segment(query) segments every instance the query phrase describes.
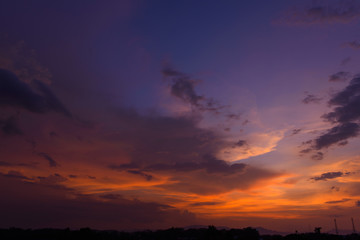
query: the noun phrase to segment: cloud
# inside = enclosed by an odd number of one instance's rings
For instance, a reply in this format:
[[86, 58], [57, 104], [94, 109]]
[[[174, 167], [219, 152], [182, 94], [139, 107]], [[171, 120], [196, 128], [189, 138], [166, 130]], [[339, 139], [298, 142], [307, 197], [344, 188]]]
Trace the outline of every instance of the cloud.
[[[170, 181], [156, 186], [165, 190], [174, 192], [195, 194], [200, 195], [211, 195], [229, 192], [235, 190], [247, 190], [263, 183], [268, 182], [272, 179], [282, 175], [276, 172], [247, 165], [246, 167], [238, 170], [233, 169], [229, 169], [221, 171], [218, 170], [210, 172], [204, 169], [196, 171], [190, 171], [185, 174], [181, 172], [172, 172]], [[226, 172], [230, 170], [230, 174]]]
[[6, 35], [0, 33], [0, 53], [1, 51], [0, 60], [0, 68], [7, 69], [12, 72], [17, 76], [24, 82], [29, 83], [34, 79], [38, 79], [42, 82], [49, 84], [51, 81], [52, 75], [49, 70], [40, 63], [37, 59], [35, 50], [31, 49], [26, 45], [24, 41], [15, 41], [11, 39]]
[[317, 152], [311, 156], [311, 159], [314, 160], [322, 160], [324, 156], [325, 155], [321, 152]]
[[171, 88], [171, 94], [176, 97], [189, 104], [195, 110], [202, 112], [211, 112], [215, 114], [224, 113], [228, 119], [238, 120], [240, 118], [240, 114], [230, 113], [228, 109], [230, 106], [223, 105], [215, 99], [200, 95], [196, 92], [195, 87], [199, 81], [191, 78], [190, 76], [181, 72], [177, 71], [172, 68], [167, 66], [163, 68], [162, 73], [164, 77], [171, 80], [170, 90]]
[[166, 68], [162, 70], [162, 72], [164, 76], [169, 77], [171, 77], [173, 81], [171, 87], [171, 94], [181, 99], [186, 102], [188, 102], [192, 105], [196, 107], [200, 107], [200, 101], [204, 99], [204, 97], [199, 95], [195, 92], [195, 87], [196, 81], [191, 79], [187, 76], [183, 74], [172, 69]]
[[46, 177], [41, 177], [43, 176], [36, 177], [38, 178], [40, 183], [46, 185], [57, 185], [68, 180], [67, 178], [62, 176], [62, 175], [56, 173], [51, 175], [50, 175]]
[[290, 136], [293, 136], [301, 132], [302, 129], [293, 129]]
[[347, 72], [342, 71], [338, 72], [329, 76], [329, 81], [332, 82], [343, 82], [348, 80], [351, 76], [352, 75], [348, 72]]
[[[130, 173], [134, 174], [138, 174], [144, 176], [142, 171], [152, 171], [156, 172], [160, 171], [179, 172], [190, 172], [202, 170], [206, 171], [206, 173], [213, 174], [217, 173], [226, 175], [231, 174], [239, 173], [243, 172], [248, 165], [241, 163], [230, 164], [222, 160], [219, 160], [213, 157], [209, 156], [204, 156], [202, 162], [190, 162], [192, 161], [184, 162], [176, 162], [172, 164], [164, 163], [152, 164], [144, 165], [142, 168], [138, 165], [130, 164], [114, 165], [110, 165], [109, 168], [116, 170], [125, 170]], [[143, 169], [141, 170], [134, 170], [135, 169]], [[149, 177], [146, 175], [147, 179]], [[133, 169], [131, 170], [127, 170], [128, 169]]]
[[324, 202], [327, 204], [335, 204], [347, 202], [351, 200], [352, 199], [345, 198], [344, 199], [335, 201], [330, 201]]
[[323, 118], [334, 123], [338, 122], [339, 123], [347, 123], [355, 120], [359, 120], [360, 116], [360, 76], [355, 76], [351, 81], [347, 87], [343, 90], [334, 95], [328, 102], [330, 106], [335, 106], [334, 111], [324, 115]]
[[337, 143], [340, 146], [346, 145], [348, 142], [347, 140], [358, 136], [360, 132], [360, 127], [359, 123], [360, 119], [360, 76], [356, 75], [344, 89], [334, 94], [328, 102], [329, 106], [333, 107], [333, 111], [325, 114], [321, 117], [325, 120], [335, 125], [328, 129], [321, 135], [312, 140], [306, 142], [311, 145], [309, 148], [302, 150], [302, 153], [309, 152], [313, 150], [320, 150], [324, 148], [327, 148]]
[[105, 195], [101, 195], [98, 197], [105, 199], [111, 200], [115, 200], [123, 197], [119, 194], [103, 194]]
[[135, 170], [127, 170], [127, 172], [132, 174], [139, 175], [142, 177], [144, 177], [147, 181], [151, 181], [153, 178], [153, 176], [149, 174], [147, 174], [141, 171]]
[[348, 142], [344, 141], [345, 140], [359, 135], [360, 128], [359, 124], [355, 123], [344, 123], [336, 126], [330, 129], [325, 133], [314, 140], [314, 146], [313, 146], [316, 150], [320, 150], [321, 149], [326, 148], [336, 143], [344, 143], [340, 145], [344, 145]]
[[119, 144], [125, 144], [130, 146], [127, 151], [131, 159], [130, 163], [135, 169], [137, 165], [148, 164], [157, 164], [162, 163], [171, 164], [183, 162], [200, 162], [206, 154], [215, 156], [218, 152], [226, 146], [230, 145], [220, 133], [214, 130], [198, 127], [200, 119], [192, 116], [185, 116], [175, 117], [155, 115], [147, 116], [141, 115], [132, 110], [123, 110], [118, 113], [118, 124], [122, 126], [121, 131], [115, 131], [110, 133], [106, 136], [106, 140]]
[[60, 165], [51, 157], [46, 153], [42, 152], [38, 153], [38, 155], [42, 157], [48, 161], [50, 167], [56, 167]]
[[345, 45], [354, 49], [360, 49], [360, 42], [358, 41], [353, 41], [351, 42], [347, 42]]
[[[104, 198], [87, 195], [83, 195], [65, 188], [53, 188], [40, 183], [25, 182], [17, 178], [6, 178], [0, 175], [0, 189], [2, 189], [2, 195], [0, 199], [0, 204], [2, 207], [0, 225], [5, 228], [13, 226], [25, 228], [65, 228], [69, 226], [75, 228], [88, 227], [98, 229], [117, 229], [121, 230], [150, 229], [168, 228], [172, 226], [182, 226], [196, 223], [196, 216], [192, 213], [185, 210], [180, 210], [168, 205], [152, 202], [146, 202], [135, 199], [135, 200], [126, 199], [120, 196], [111, 198]], [[22, 201], [26, 198], [26, 202]]]
[[190, 204], [190, 206], [196, 207], [207, 206], [212, 206], [221, 204], [224, 202], [198, 202]]
[[15, 114], [14, 116], [10, 116], [10, 117], [4, 120], [0, 120], [0, 125], [2, 132], [6, 135], [10, 136], [19, 135], [23, 135], [23, 132], [19, 127], [17, 123], [17, 117]]
[[248, 144], [246, 140], [239, 140], [239, 141], [235, 143], [235, 147], [243, 147], [248, 145]]
[[337, 171], [339, 172], [328, 172], [321, 174], [321, 176], [311, 178], [312, 180], [319, 181], [325, 181], [329, 179], [332, 179], [341, 177], [346, 176], [350, 174], [350, 172], [343, 172]]
[[8, 178], [13, 178], [18, 179], [29, 180], [31, 179], [25, 176], [20, 172], [11, 170], [10, 172], [9, 170], [7, 174], [1, 173], [0, 172], [0, 176], [2, 176]]
[[36, 79], [32, 81], [33, 88], [28, 84], [19, 80], [12, 72], [6, 70], [0, 69], [0, 105], [28, 110], [28, 111], [36, 113], [44, 113], [52, 111], [60, 113], [68, 117], [71, 117], [71, 113], [67, 110], [57, 97], [55, 96], [47, 85], [40, 81], [36, 80]]
[[324, 4], [320, 4], [314, 5], [310, 7], [304, 8], [297, 8], [295, 7], [284, 12], [280, 18], [274, 21], [276, 23], [294, 25], [303, 25], [320, 24], [343, 23], [349, 23], [356, 20], [360, 19], [360, 7], [353, 2], [349, 1], [339, 1], [338, 4], [330, 4], [332, 3]]
[[360, 207], [360, 201], [356, 201], [355, 205], [358, 207]]
[[[222, 193], [238, 189], [247, 189], [261, 181], [279, 176], [279, 174], [265, 169], [258, 168], [242, 163], [230, 164], [222, 160], [220, 160], [210, 156], [205, 156], [201, 162], [178, 162], [171, 164], [164, 163], [160, 164], [150, 164], [139, 167], [137, 171], [144, 171], [153, 173], [159, 175], [170, 176], [170, 181], [157, 185], [157, 188], [184, 193], [193, 193], [203, 195]], [[109, 166], [113, 169], [126, 169], [126, 166], [120, 166]]]
[[[113, 132], [106, 136], [106, 140], [111, 142], [120, 146], [126, 146], [127, 162], [121, 161], [112, 163], [108, 165], [109, 168], [117, 171], [126, 172], [149, 178], [143, 174], [154, 176], [159, 176], [159, 179], [168, 179], [164, 184], [163, 182], [156, 188], [181, 192], [190, 192], [198, 194], [213, 194], [230, 191], [236, 189], [246, 189], [252, 187], [262, 180], [274, 178], [280, 175], [273, 171], [255, 167], [244, 163], [237, 163], [231, 164], [218, 157], [226, 147], [232, 149], [234, 143], [227, 140], [222, 134], [222, 132], [218, 132], [213, 129], [208, 129], [199, 127], [199, 119], [195, 117], [174, 117], [154, 115], [150, 116], [139, 115], [136, 111], [125, 110], [119, 112], [118, 118], [118, 123], [122, 126], [121, 131]], [[246, 140], [241, 140], [238, 145], [245, 144]]]
[[22, 163], [13, 163], [5, 161], [0, 161], [0, 167], [2, 166], [6, 167], [13, 166], [30, 167], [34, 167], [35, 165], [36, 164]]
[[307, 94], [305, 98], [302, 101], [302, 103], [306, 104], [313, 103], [318, 103], [323, 99], [321, 98], [320, 98], [312, 94], [306, 93]]

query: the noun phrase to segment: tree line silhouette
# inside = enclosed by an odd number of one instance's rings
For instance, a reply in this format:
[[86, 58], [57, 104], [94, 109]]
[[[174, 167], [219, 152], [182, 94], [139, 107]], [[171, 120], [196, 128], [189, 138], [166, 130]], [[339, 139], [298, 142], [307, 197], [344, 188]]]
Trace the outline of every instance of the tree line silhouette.
[[80, 230], [60, 229], [22, 229], [18, 228], [0, 229], [0, 239], [9, 240], [17, 239], [28, 240], [90, 240], [360, 240], [360, 235], [354, 234], [344, 236], [340, 235], [313, 233], [291, 234], [285, 236], [277, 235], [260, 235], [256, 229], [250, 227], [241, 229], [217, 229], [213, 225], [206, 228], [193, 229], [173, 228], [162, 230], [150, 231], [150, 230], [131, 232], [108, 230], [103, 230], [101, 231], [88, 228], [81, 228]]

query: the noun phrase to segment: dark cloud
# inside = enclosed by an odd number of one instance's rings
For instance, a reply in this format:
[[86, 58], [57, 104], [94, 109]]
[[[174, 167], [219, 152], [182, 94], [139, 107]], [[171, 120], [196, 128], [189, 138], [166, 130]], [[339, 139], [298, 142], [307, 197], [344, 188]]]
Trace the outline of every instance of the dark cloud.
[[[219, 160], [213, 157], [209, 156], [205, 156], [202, 162], [177, 162], [173, 164], [162, 163], [156, 164], [151, 164], [143, 167], [144, 170], [153, 171], [166, 171], [185, 172], [189, 172], [194, 171], [203, 170], [210, 174], [212, 173], [229, 174], [241, 173], [245, 169], [247, 165], [242, 163], [230, 164], [222, 160]], [[109, 168], [116, 169], [126, 169], [126, 166], [122, 165], [118, 166], [113, 166], [113, 165]], [[137, 172], [136, 174], [141, 174], [139, 173]]]
[[35, 164], [23, 163], [13, 163], [5, 161], [0, 161], [0, 167], [2, 166], [6, 167], [11, 166], [15, 166], [30, 167], [34, 167]]
[[25, 176], [20, 172], [11, 170], [12, 171], [8, 171], [8, 173], [4, 174], [5, 173], [0, 173], [0, 177], [1, 176], [8, 178], [13, 178], [26, 180], [30, 180], [31, 179]]
[[48, 161], [50, 167], [56, 167], [60, 165], [51, 157], [46, 153], [42, 152], [38, 153], [38, 155], [42, 157]]
[[50, 175], [46, 177], [41, 177], [43, 176], [36, 177], [38, 178], [40, 183], [46, 185], [57, 185], [68, 180], [67, 178], [62, 176], [62, 175], [56, 173], [51, 175]]
[[358, 207], [360, 207], [360, 201], [356, 201], [355, 205]]
[[0, 120], [0, 124], [2, 132], [6, 135], [12, 136], [17, 135], [23, 135], [23, 132], [19, 127], [17, 123], [17, 117], [15, 114], [14, 116], [10, 116], [10, 117], [4, 120]]
[[250, 188], [259, 183], [278, 176], [280, 175], [275, 172], [264, 169], [253, 167], [248, 165], [243, 169], [241, 165], [239, 170], [232, 169], [224, 170], [232, 172], [230, 174], [223, 171], [214, 170], [213, 172], [209, 172], [204, 169], [196, 171], [191, 171], [184, 174], [181, 172], [173, 172], [172, 175], [171, 181], [157, 186], [166, 190], [187, 193], [194, 193], [200, 195], [210, 195], [223, 193], [235, 190], [245, 190]]
[[0, 166], [13, 166], [13, 164], [9, 163], [10, 162], [0, 161]]
[[71, 174], [67, 176], [70, 178], [77, 178], [79, 176]]
[[110, 199], [105, 197], [106, 201], [96, 196], [78, 194], [65, 188], [53, 188], [43, 184], [30, 182], [25, 182], [21, 179], [15, 178], [7, 178], [0, 175], [0, 189], [2, 189], [0, 201], [2, 208], [0, 221], [0, 225], [5, 228], [13, 226], [25, 228], [65, 228], [69, 226], [75, 228], [88, 227], [98, 229], [114, 229], [123, 230], [168, 228], [172, 226], [177, 226], [182, 227], [187, 224], [196, 224], [196, 219], [195, 215], [187, 211], [177, 209], [171, 206], [153, 202], [145, 202], [138, 200], [131, 200], [120, 197]]
[[346, 81], [351, 78], [351, 74], [348, 72], [347, 72], [342, 71], [338, 72], [329, 76], [329, 81], [332, 82], [342, 82]]
[[145, 178], [147, 181], [151, 181], [153, 178], [153, 176], [149, 174], [147, 174], [141, 171], [137, 170], [127, 170], [127, 172], [133, 174], [138, 175]]
[[199, 95], [195, 92], [195, 86], [197, 82], [188, 76], [169, 67], [165, 67], [162, 71], [162, 72], [165, 77], [169, 77], [172, 79], [171, 90], [171, 94], [179, 98], [197, 108], [202, 107], [201, 100], [205, 100], [203, 96]]
[[344, 199], [335, 201], [328, 201], [324, 203], [331, 204], [335, 204], [347, 202], [351, 200], [352, 199], [345, 198]]
[[[251, 166], [243, 163], [235, 163], [231, 164], [223, 160], [216, 157], [225, 147], [234, 147], [234, 142], [230, 142], [223, 136], [221, 131], [218, 132], [213, 129], [206, 129], [198, 126], [199, 120], [197, 117], [172, 117], [155, 115], [147, 116], [141, 115], [132, 110], [123, 110], [118, 113], [118, 122], [122, 129], [106, 136], [106, 140], [124, 146], [124, 150], [131, 160], [127, 162], [112, 163], [107, 166], [111, 169], [123, 172], [131, 171], [131, 173], [140, 175], [143, 173], [153, 176], [171, 176], [168, 182], [157, 187], [161, 189], [170, 190], [180, 192], [190, 192], [200, 194], [211, 194], [229, 191], [236, 189], [246, 189], [263, 180], [280, 176], [276, 172]], [[243, 141], [238, 144], [245, 144]]]
[[[236, 189], [246, 189], [262, 180], [278, 176], [278, 174], [264, 169], [257, 168], [241, 163], [230, 164], [222, 160], [220, 160], [210, 156], [205, 156], [201, 162], [179, 162], [171, 164], [163, 163], [146, 165], [138, 169], [138, 171], [145, 171], [160, 174], [168, 174], [172, 176], [170, 182], [177, 182], [175, 183], [167, 183], [159, 185], [156, 187], [172, 191], [193, 193], [206, 195], [220, 193], [230, 191]], [[125, 170], [125, 166], [118, 165], [120, 166], [110, 166], [112, 168]]]
[[248, 144], [246, 140], [239, 140], [239, 141], [235, 143], [235, 147], [243, 147], [248, 145]]
[[332, 179], [341, 177], [346, 176], [350, 174], [350, 172], [342, 172], [338, 171], [340, 172], [327, 172], [320, 175], [322, 176], [319, 176], [311, 178], [313, 180], [318, 181], [322, 180], [325, 181], [329, 179]]
[[346, 144], [347, 142], [343, 140], [345, 140], [359, 135], [360, 128], [359, 124], [355, 123], [344, 123], [336, 126], [330, 129], [325, 133], [314, 140], [314, 149], [318, 150], [329, 147], [330, 146], [336, 143], [342, 143]]
[[105, 199], [111, 200], [115, 200], [123, 197], [119, 194], [102, 194], [104, 195], [100, 195], [99, 197]]
[[350, 1], [339, 1], [338, 4], [331, 4], [331, 3], [320, 5], [314, 5], [310, 7], [306, 8], [293, 8], [286, 11], [279, 19], [274, 22], [276, 23], [298, 25], [320, 24], [331, 23], [348, 23], [356, 20], [360, 18], [360, 10], [359, 6]]
[[302, 129], [293, 129], [290, 136], [293, 136], [301, 132]]
[[48, 86], [42, 82], [37, 80], [36, 79], [32, 81], [33, 88], [28, 84], [19, 80], [12, 72], [6, 70], [0, 69], [0, 105], [25, 109], [32, 112], [39, 113], [44, 113], [52, 111], [56, 112], [61, 113], [68, 117], [72, 117], [70, 113], [64, 106], [60, 101], [52, 92]]
[[140, 115], [134, 111], [119, 111], [119, 123], [122, 127], [121, 131], [111, 133], [106, 137], [108, 141], [123, 143], [131, 147], [127, 149], [132, 160], [128, 169], [136, 169], [138, 166], [162, 163], [171, 164], [183, 162], [201, 162], [204, 155], [214, 155], [226, 146], [231, 145], [225, 141], [220, 133], [209, 129], [205, 129], [198, 127], [199, 119], [195, 117], [172, 117], [155, 115], [149, 116], [144, 116]]
[[360, 42], [358, 41], [351, 41], [353, 42], [349, 42], [345, 44], [345, 45], [350, 47], [354, 49], [360, 49]]
[[311, 159], [314, 160], [322, 160], [324, 156], [325, 155], [321, 152], [317, 152], [311, 156]]
[[356, 76], [356, 77], [352, 79], [348, 86], [343, 90], [334, 95], [329, 101], [329, 105], [335, 107], [333, 111], [323, 116], [324, 119], [330, 121], [334, 123], [346, 123], [360, 119], [360, 76]]
[[312, 94], [306, 93], [306, 97], [302, 100], [302, 103], [306, 104], [313, 103], [318, 103], [323, 99], [321, 98], [320, 98]]
[[360, 119], [360, 76], [355, 76], [350, 82], [347, 87], [332, 96], [328, 103], [330, 107], [333, 107], [333, 111], [323, 115], [322, 118], [325, 120], [335, 125], [326, 131], [321, 135], [312, 140], [310, 140], [304, 145], [308, 144], [311, 146], [306, 149], [302, 150], [302, 153], [309, 152], [313, 150], [317, 151], [322, 149], [327, 148], [335, 144], [342, 146], [346, 145], [348, 143], [348, 139], [353, 138], [358, 136], [360, 132], [360, 127], [359, 123]]
[[200, 95], [195, 91], [195, 87], [199, 80], [192, 79], [190, 76], [181, 72], [175, 70], [170, 67], [163, 67], [162, 73], [165, 78], [171, 78], [171, 94], [187, 103], [189, 103], [193, 109], [193, 110], [197, 110], [203, 112], [211, 112], [217, 114], [223, 113], [229, 119], [239, 120], [241, 114], [229, 113], [229, 106], [223, 105], [215, 99], [207, 97]]
[[212, 206], [221, 204], [224, 202], [198, 202], [190, 204], [190, 206], [198, 207], [199, 206]]
[[310, 152], [314, 150], [311, 148], [305, 148], [307, 149], [302, 149], [300, 152], [301, 156], [303, 154], [311, 153]]
[[[230, 113], [225, 116], [229, 119], [238, 120], [241, 118], [241, 114], [238, 114]], [[244, 125], [247, 123], [244, 124], [244, 122], [248, 121], [247, 120], [243, 122], [243, 126]]]

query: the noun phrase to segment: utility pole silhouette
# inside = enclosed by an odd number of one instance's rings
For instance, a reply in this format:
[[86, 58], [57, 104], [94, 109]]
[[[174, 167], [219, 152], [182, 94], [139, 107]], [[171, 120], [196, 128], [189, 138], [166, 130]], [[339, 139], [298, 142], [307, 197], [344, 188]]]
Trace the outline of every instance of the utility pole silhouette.
[[351, 218], [353, 230], [353, 233], [356, 233], [354, 222], [353, 218]]
[[338, 229], [336, 219], [334, 219], [335, 229], [336, 234], [338, 235]]

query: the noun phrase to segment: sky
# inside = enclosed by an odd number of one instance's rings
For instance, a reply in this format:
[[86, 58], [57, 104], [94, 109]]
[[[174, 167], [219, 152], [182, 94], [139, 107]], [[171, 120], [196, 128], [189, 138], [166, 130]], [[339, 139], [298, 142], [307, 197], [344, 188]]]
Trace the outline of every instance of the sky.
[[191, 0], [117, 1], [45, 1], [5, 0], [0, 3], [0, 228], [16, 227], [29, 228], [82, 228], [127, 230], [212, 225], [239, 228], [250, 226], [290, 232], [307, 232], [321, 226], [325, 232], [333, 231], [336, 217], [339, 229], [351, 229], [351, 217], [360, 230], [360, 74], [360, 0], [298, 1], [275, 0], [233, 1]]

